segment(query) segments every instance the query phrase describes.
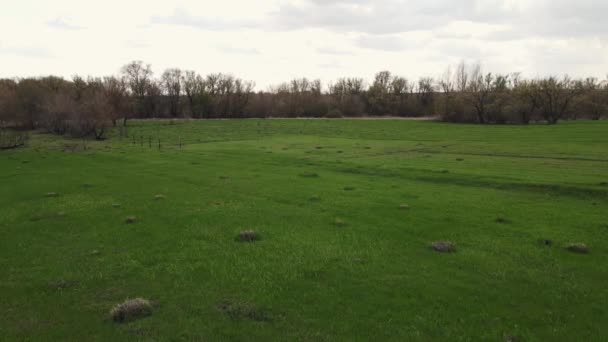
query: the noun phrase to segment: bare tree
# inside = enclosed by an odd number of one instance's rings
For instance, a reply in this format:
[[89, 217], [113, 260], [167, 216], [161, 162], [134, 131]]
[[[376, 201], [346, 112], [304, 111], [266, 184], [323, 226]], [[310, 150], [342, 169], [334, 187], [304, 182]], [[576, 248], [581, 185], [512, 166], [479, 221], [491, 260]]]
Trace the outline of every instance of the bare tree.
[[540, 107], [540, 88], [538, 82], [533, 80], [520, 80], [518, 77], [514, 79], [513, 93], [515, 97], [514, 101], [515, 101], [514, 105], [519, 116], [519, 121], [523, 124], [527, 125], [532, 119], [534, 115]]
[[124, 77], [119, 77], [112, 76], [103, 78], [103, 87], [107, 97], [107, 99], [111, 107], [111, 112], [110, 119], [112, 122], [113, 126], [116, 126], [117, 120], [121, 118], [126, 121], [128, 114], [128, 97], [126, 81]]
[[458, 92], [463, 93], [467, 91], [469, 86], [468, 81], [469, 83], [469, 72], [467, 64], [463, 61], [461, 61], [461, 63], [457, 66], [455, 78], [456, 78], [456, 88]]
[[438, 85], [443, 95], [442, 97], [443, 101], [443, 114], [446, 118], [450, 116], [452, 112], [452, 103], [455, 89], [455, 85], [454, 76], [452, 70], [449, 65], [446, 70], [438, 81]]
[[176, 118], [180, 111], [180, 100], [182, 93], [182, 74], [181, 70], [177, 68], [167, 69], [162, 75], [161, 80], [163, 89], [165, 93], [168, 98], [170, 115]]
[[480, 64], [476, 64], [471, 70], [469, 86], [466, 98], [471, 105], [473, 106], [477, 116], [478, 123], [483, 124], [487, 122], [486, 111], [495, 77], [490, 73], [484, 75]]
[[548, 124], [555, 124], [562, 118], [569, 107], [573, 99], [579, 92], [573, 81], [567, 76], [565, 76], [561, 79], [551, 77], [543, 79], [539, 82], [540, 104], [543, 116]]
[[186, 71], [182, 76], [182, 81], [184, 92], [187, 98], [190, 111], [190, 115], [193, 117], [202, 117], [204, 114], [204, 103], [208, 101], [203, 100], [208, 98], [207, 94], [205, 81], [200, 75], [193, 71]]
[[[153, 73], [150, 64], [144, 65], [143, 61], [134, 61], [122, 67], [122, 73], [125, 78], [130, 91], [135, 100], [134, 107], [135, 112], [140, 115], [144, 114], [145, 108], [144, 101], [145, 97], [151, 86]], [[126, 126], [127, 120], [127, 116], [125, 116], [123, 124]]]

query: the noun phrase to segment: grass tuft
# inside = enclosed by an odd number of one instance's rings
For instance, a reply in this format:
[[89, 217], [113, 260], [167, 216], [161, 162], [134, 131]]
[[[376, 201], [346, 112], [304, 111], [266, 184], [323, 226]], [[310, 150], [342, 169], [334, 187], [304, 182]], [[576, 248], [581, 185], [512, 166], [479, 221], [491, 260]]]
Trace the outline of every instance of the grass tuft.
[[301, 177], [312, 178], [316, 178], [320, 176], [317, 173], [313, 172], [305, 172], [300, 174]]
[[436, 241], [438, 242], [434, 242], [431, 244], [431, 248], [436, 251], [442, 253], [452, 253], [456, 252], [456, 245], [453, 243], [449, 241]]
[[229, 316], [233, 320], [239, 320], [246, 319], [261, 322], [271, 321], [271, 316], [266, 310], [259, 308], [253, 304], [246, 302], [236, 302], [225, 300], [217, 304], [217, 309], [221, 312]]
[[135, 216], [129, 216], [125, 219], [125, 223], [128, 224], [133, 224], [137, 222], [137, 217]]
[[317, 202], [321, 201], [321, 197], [317, 195], [313, 195], [313, 196], [309, 198], [309, 201], [313, 202]]
[[495, 222], [501, 224], [508, 224], [512, 222], [510, 220], [505, 218], [501, 216], [495, 219]]
[[355, 189], [355, 187], [347, 186], [342, 189], [345, 191], [354, 191]]
[[251, 230], [241, 231], [237, 236], [236, 239], [239, 242], [252, 242], [260, 240], [260, 236], [255, 231]]
[[61, 280], [50, 282], [48, 284], [48, 288], [52, 290], [64, 290], [76, 286], [76, 282], [72, 281], [66, 281], [68, 280], [61, 279]]
[[334, 223], [336, 226], [341, 227], [345, 225], [346, 224], [344, 220], [341, 218], [335, 218]]
[[410, 208], [411, 207], [407, 204], [403, 204], [405, 203], [399, 205], [399, 209], [404, 210], [406, 210]]
[[113, 321], [120, 323], [132, 321], [141, 318], [149, 316], [152, 314], [152, 305], [149, 300], [141, 298], [136, 298], [134, 299], [128, 299], [122, 303], [118, 304], [110, 311], [110, 315]]
[[589, 250], [586, 244], [582, 243], [571, 243], [566, 246], [566, 249], [571, 252], [581, 254], [588, 254], [589, 252]]
[[52, 198], [60, 196], [57, 194], [59, 193], [53, 192], [47, 192], [45, 196], [45, 197]]
[[161, 194], [157, 194], [154, 196], [154, 200], [163, 200], [167, 197], [165, 195]]

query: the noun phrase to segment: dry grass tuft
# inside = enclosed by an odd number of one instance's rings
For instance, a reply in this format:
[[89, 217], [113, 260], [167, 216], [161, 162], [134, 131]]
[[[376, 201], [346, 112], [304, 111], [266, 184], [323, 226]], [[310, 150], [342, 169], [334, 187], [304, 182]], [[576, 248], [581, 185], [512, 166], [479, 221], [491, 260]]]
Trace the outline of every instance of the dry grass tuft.
[[48, 283], [48, 285], [49, 289], [56, 290], [63, 290], [74, 287], [77, 283], [73, 281], [69, 281], [62, 279], [61, 280], [55, 281]]
[[334, 223], [335, 225], [340, 227], [345, 225], [346, 224], [344, 220], [341, 218], [335, 218]]
[[54, 192], [47, 192], [45, 196], [50, 198], [54, 197], [58, 197], [59, 196], [58, 193]]
[[165, 195], [161, 194], [157, 194], [154, 196], [154, 200], [163, 200], [167, 197]]
[[110, 315], [113, 321], [120, 323], [127, 322], [148, 316], [152, 314], [152, 304], [148, 300], [141, 298], [137, 298], [133, 299], [129, 299], [122, 303], [118, 304], [110, 311]]
[[260, 237], [255, 231], [251, 230], [247, 230], [241, 232], [237, 235], [236, 240], [240, 242], [252, 242], [260, 240]]
[[221, 312], [229, 316], [233, 320], [238, 320], [247, 319], [259, 322], [271, 321], [271, 317], [269, 313], [265, 310], [261, 309], [250, 303], [244, 302], [236, 302], [225, 300], [217, 304], [217, 309]]
[[404, 210], [406, 210], [410, 208], [411, 207], [407, 204], [400, 204], [399, 209]]
[[436, 251], [442, 253], [452, 253], [456, 252], [456, 245], [453, 243], [449, 241], [436, 241], [438, 242], [434, 242], [431, 244], [431, 248]]
[[586, 244], [582, 243], [573, 243], [566, 246], [566, 249], [571, 252], [581, 254], [588, 254], [589, 252], [589, 250]]
[[133, 224], [137, 222], [137, 220], [136, 216], [129, 216], [125, 219], [125, 223], [128, 224]]

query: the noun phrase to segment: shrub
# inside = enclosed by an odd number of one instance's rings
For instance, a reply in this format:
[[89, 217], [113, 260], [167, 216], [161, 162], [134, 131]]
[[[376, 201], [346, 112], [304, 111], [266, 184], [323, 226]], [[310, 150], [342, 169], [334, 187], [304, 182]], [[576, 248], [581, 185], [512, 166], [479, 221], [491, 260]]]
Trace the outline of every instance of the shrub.
[[342, 118], [343, 116], [342, 112], [338, 109], [334, 109], [336, 108], [329, 110], [325, 115], [326, 118]]

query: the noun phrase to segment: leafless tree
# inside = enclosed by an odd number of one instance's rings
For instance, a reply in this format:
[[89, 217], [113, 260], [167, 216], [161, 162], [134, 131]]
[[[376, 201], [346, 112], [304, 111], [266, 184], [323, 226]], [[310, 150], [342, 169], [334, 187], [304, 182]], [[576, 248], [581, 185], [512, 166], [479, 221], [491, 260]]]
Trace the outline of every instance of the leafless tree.
[[579, 92], [575, 84], [568, 76], [565, 76], [561, 79], [550, 77], [539, 81], [540, 105], [543, 116], [548, 124], [556, 124], [559, 120], [563, 118], [571, 103], [574, 98]]
[[176, 118], [180, 112], [181, 114], [180, 105], [180, 100], [182, 93], [182, 74], [181, 70], [177, 68], [167, 69], [162, 75], [161, 80], [163, 89], [168, 99], [170, 115]]
[[[126, 81], [130, 91], [135, 100], [134, 107], [136, 114], [143, 115], [145, 110], [144, 100], [146, 95], [149, 91], [151, 86], [153, 74], [150, 64], [145, 65], [142, 61], [134, 61], [122, 67], [122, 73]], [[126, 125], [126, 116], [123, 124]]]

